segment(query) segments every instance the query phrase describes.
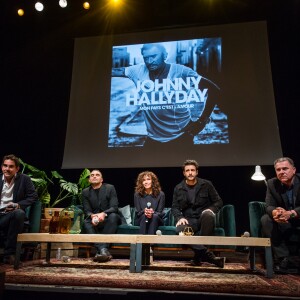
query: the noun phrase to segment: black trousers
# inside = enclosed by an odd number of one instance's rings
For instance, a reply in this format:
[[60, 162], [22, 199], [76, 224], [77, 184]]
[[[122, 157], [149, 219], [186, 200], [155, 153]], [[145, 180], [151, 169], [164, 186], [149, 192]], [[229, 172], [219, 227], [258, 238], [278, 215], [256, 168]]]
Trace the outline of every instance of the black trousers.
[[[176, 231], [178, 234], [185, 231], [187, 227], [191, 227], [194, 233], [194, 235], [199, 236], [213, 236], [214, 234], [214, 230], [216, 223], [215, 214], [209, 211], [205, 211], [207, 212], [203, 212], [199, 218], [192, 218], [184, 217], [188, 220], [189, 224], [187, 225], [180, 225], [176, 227]], [[197, 252], [208, 249], [203, 245], [189, 245], [189, 247], [195, 252]]]
[[296, 231], [296, 227], [300, 227], [300, 219], [295, 219], [291, 220], [287, 223], [278, 223], [273, 220], [268, 214], [264, 214], [261, 219], [262, 231], [262, 236], [266, 238], [270, 238], [273, 252], [275, 259], [286, 257], [288, 257], [290, 254], [287, 244], [290, 238]]
[[163, 221], [158, 215], [154, 214], [153, 214], [151, 219], [148, 218], [144, 215], [143, 215], [137, 219], [136, 225], [140, 226], [139, 232], [140, 234], [144, 234], [155, 235], [157, 230], [159, 226], [163, 225]]
[[5, 239], [4, 242], [4, 255], [8, 255], [15, 254], [16, 250], [17, 237], [19, 233], [22, 233], [24, 225], [25, 217], [25, 212], [21, 209], [16, 209], [16, 210], [0, 215], [0, 228], [4, 233], [3, 238]]
[[[98, 226], [94, 226], [91, 221], [92, 221], [90, 217], [84, 220], [84, 228], [86, 233], [89, 234], [115, 234], [117, 231], [118, 226], [121, 222], [121, 220], [120, 216], [116, 213], [112, 213], [108, 215], [108, 216], [103, 222], [99, 222]], [[109, 244], [105, 243], [95, 243], [94, 245], [99, 253], [101, 249], [105, 248], [109, 248]]]

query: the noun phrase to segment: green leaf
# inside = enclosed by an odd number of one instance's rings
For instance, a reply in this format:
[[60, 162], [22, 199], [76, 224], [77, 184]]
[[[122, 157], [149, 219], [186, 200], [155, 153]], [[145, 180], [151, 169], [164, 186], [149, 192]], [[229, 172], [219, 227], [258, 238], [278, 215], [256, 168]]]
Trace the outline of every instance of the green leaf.
[[39, 198], [40, 201], [44, 204], [48, 206], [50, 204], [51, 198], [50, 194], [48, 192], [46, 193], [40, 197]]
[[47, 182], [47, 181], [42, 178], [35, 178], [30, 176], [33, 183], [35, 187], [46, 187], [48, 183]]
[[89, 186], [90, 183], [89, 182], [90, 170], [86, 169], [84, 169], [80, 176], [78, 183], [79, 191], [80, 191], [85, 188]]
[[77, 184], [65, 181], [66, 180], [62, 179], [60, 181], [60, 187], [64, 190], [74, 195], [77, 195], [78, 193], [78, 188]]
[[57, 179], [63, 179], [63, 177], [56, 171], [51, 171], [52, 176]]

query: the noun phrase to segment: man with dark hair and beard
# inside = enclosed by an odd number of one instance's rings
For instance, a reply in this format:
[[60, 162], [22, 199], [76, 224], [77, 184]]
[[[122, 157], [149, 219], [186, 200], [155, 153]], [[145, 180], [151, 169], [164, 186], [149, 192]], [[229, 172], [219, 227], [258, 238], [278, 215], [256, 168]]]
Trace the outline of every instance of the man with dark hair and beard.
[[[182, 166], [184, 178], [184, 180], [175, 187], [173, 195], [172, 212], [177, 222], [176, 225], [176, 233], [184, 232], [187, 227], [191, 227], [195, 235], [208, 236], [213, 236], [216, 222], [216, 213], [219, 211], [223, 204], [222, 200], [214, 187], [210, 181], [197, 177], [198, 173], [198, 163], [194, 160], [186, 160]], [[199, 266], [203, 262], [207, 262], [216, 265], [217, 267], [224, 268], [225, 261], [225, 257], [217, 257], [203, 245], [190, 245], [190, 246], [194, 252], [194, 258], [191, 262], [192, 265]]]

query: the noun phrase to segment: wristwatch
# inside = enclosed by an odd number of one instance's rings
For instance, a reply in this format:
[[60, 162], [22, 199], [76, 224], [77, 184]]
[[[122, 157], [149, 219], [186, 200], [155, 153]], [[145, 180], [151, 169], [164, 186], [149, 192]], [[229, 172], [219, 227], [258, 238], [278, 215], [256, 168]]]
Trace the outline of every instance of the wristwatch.
[[292, 219], [296, 217], [296, 216], [293, 212], [290, 216], [290, 219]]

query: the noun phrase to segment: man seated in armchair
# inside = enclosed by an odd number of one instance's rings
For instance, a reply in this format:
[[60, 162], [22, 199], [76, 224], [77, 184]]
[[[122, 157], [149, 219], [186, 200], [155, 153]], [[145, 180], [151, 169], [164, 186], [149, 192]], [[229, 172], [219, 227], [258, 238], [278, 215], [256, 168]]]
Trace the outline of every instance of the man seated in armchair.
[[290, 252], [287, 245], [287, 241], [296, 228], [300, 226], [300, 195], [299, 191], [300, 185], [300, 174], [296, 174], [296, 169], [293, 160], [288, 157], [283, 157], [275, 160], [274, 165], [276, 175], [277, 176], [267, 181], [266, 204], [266, 213], [261, 219], [263, 237], [271, 238], [272, 249], [274, 256], [274, 271], [281, 274], [288, 273], [292, 270], [293, 265], [289, 260]]
[[[187, 227], [191, 227], [195, 235], [210, 236], [214, 235], [214, 230], [216, 222], [215, 214], [220, 210], [223, 205], [223, 201], [210, 181], [197, 177], [199, 165], [195, 160], [186, 160], [182, 167], [184, 179], [175, 187], [173, 195], [172, 212], [177, 222], [176, 225], [176, 232], [178, 233], [185, 231]], [[225, 261], [225, 257], [217, 257], [203, 245], [191, 245], [191, 247], [194, 252], [194, 258], [190, 263], [195, 266], [200, 266], [203, 262], [207, 262], [221, 268], [224, 268]]]
[[[118, 225], [121, 224], [121, 219], [118, 213], [118, 200], [116, 191], [114, 186], [107, 183], [103, 183], [102, 173], [98, 170], [92, 170], [89, 179], [91, 186], [82, 191], [83, 207], [86, 218], [84, 222], [84, 229], [87, 234], [115, 234], [117, 231]], [[109, 245], [106, 243], [94, 243], [97, 250], [94, 260], [96, 262], [105, 262], [111, 260], [112, 256], [108, 250]]]
[[13, 264], [15, 259], [17, 237], [23, 230], [25, 218], [26, 218], [25, 209], [36, 201], [37, 201], [38, 197], [33, 184], [29, 176], [24, 174], [18, 174], [20, 164], [20, 160], [14, 155], [7, 155], [3, 158], [1, 167], [2, 169], [2, 174], [0, 184], [0, 230], [4, 232], [1, 238], [5, 238], [4, 243], [4, 251], [3, 264]]

